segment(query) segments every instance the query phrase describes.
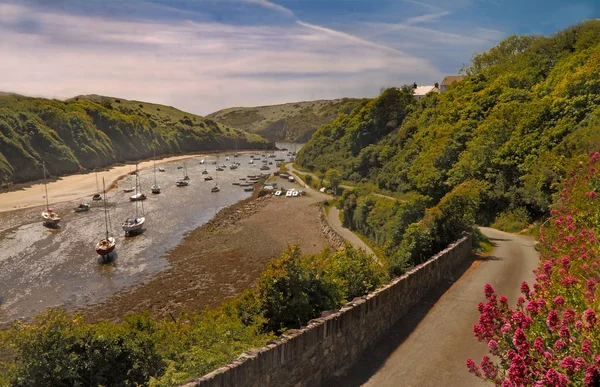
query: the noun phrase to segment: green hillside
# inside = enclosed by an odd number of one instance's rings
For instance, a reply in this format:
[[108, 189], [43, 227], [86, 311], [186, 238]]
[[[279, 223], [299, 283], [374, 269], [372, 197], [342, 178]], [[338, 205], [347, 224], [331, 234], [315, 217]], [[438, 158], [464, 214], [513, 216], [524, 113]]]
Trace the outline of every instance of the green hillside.
[[309, 101], [277, 105], [254, 107], [237, 107], [220, 110], [207, 116], [223, 124], [239, 129], [256, 133], [275, 141], [306, 142], [318, 128], [331, 122], [341, 113], [348, 114], [364, 100], [345, 98], [343, 99]]
[[0, 185], [5, 187], [11, 184], [32, 181], [42, 177], [41, 160], [45, 161], [48, 170], [53, 177], [106, 166], [118, 162], [132, 161], [167, 154], [175, 154], [206, 150], [257, 148], [264, 149], [268, 141], [260, 136], [227, 127], [210, 119], [184, 112], [168, 106], [93, 95], [77, 97], [67, 101], [52, 100], [2, 93], [0, 97]]
[[378, 190], [393, 193], [415, 192], [433, 199], [433, 203], [463, 183], [473, 181], [481, 185], [482, 203], [479, 222], [524, 223], [547, 212], [553, 194], [560, 189], [559, 182], [574, 163], [585, 158], [587, 152], [600, 150], [600, 21], [594, 20], [571, 27], [550, 37], [514, 36], [508, 38], [487, 52], [476, 55], [469, 67], [465, 68], [466, 78], [440, 94], [432, 94], [419, 101], [412, 100], [409, 89], [388, 89], [377, 98], [366, 103], [348, 115], [342, 115], [333, 122], [319, 129], [299, 154], [296, 162], [309, 170], [323, 172], [331, 168], [339, 168], [347, 181], [376, 186]]

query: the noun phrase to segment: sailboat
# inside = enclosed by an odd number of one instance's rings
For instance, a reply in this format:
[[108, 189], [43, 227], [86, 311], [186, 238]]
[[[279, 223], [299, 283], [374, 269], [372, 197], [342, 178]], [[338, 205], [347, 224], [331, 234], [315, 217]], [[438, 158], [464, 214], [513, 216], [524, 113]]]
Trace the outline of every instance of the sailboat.
[[92, 200], [97, 201], [98, 201], [102, 200], [102, 196], [100, 195], [98, 179], [98, 174], [96, 171], [95, 175], [96, 179], [96, 183], [97, 193], [93, 195]]
[[218, 185], [218, 173], [217, 171], [216, 176], [215, 186], [211, 188], [211, 192], [213, 193], [221, 191], [220, 190], [220, 189]]
[[[132, 192], [136, 189], [135, 188], [130, 186], [128, 187], [123, 189], [123, 192], [127, 193]], [[131, 170], [131, 166], [130, 165], [130, 170], [129, 174], [131, 177], [132, 173]]]
[[60, 216], [49, 207], [48, 190], [47, 191], [46, 171], [45, 164], [43, 161], [44, 188], [45, 186], [46, 209], [42, 212], [43, 224], [46, 225], [53, 226], [57, 225], [60, 221]]
[[103, 179], [103, 187], [104, 201], [105, 223], [105, 234], [103, 239], [102, 239], [96, 244], [95, 249], [100, 256], [105, 257], [109, 254], [114, 250], [116, 246], [116, 242], [115, 238], [110, 236], [108, 226], [108, 214], [106, 201], [105, 184], [104, 177]]
[[187, 172], [187, 167], [185, 161], [184, 162], [184, 175], [183, 180], [190, 180], [190, 179]]
[[[136, 213], [134, 218], [127, 218], [122, 224], [122, 228], [125, 232], [126, 236], [130, 235], [131, 233], [135, 233], [139, 232], [142, 228], [145, 222], [145, 217], [143, 216], [139, 217], [138, 210], [138, 201], [140, 200], [135, 200], [136, 206]], [[136, 194], [133, 196], [136, 197], [139, 195], [138, 191], [138, 187], [139, 183], [137, 173], [136, 176]], [[142, 214], [143, 212], [143, 202], [142, 204]], [[137, 172], [137, 165], [136, 170]]]
[[130, 201], [139, 201], [147, 199], [147, 195], [141, 192], [141, 185], [139, 182], [139, 177], [137, 165], [136, 163], [136, 169], [135, 174], [136, 178], [135, 187], [135, 191], [136, 193], [134, 195], [130, 196]]
[[156, 170], [155, 159], [154, 162], [154, 166], [153, 164], [154, 170], [154, 183], [151, 188], [151, 192], [154, 194], [159, 194], [161, 193], [161, 189], [157, 182], [156, 175]]

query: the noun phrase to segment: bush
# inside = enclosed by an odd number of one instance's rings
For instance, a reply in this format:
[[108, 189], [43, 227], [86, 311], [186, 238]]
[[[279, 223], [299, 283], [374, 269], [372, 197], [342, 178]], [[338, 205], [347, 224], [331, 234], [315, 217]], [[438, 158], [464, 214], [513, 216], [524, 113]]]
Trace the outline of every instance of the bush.
[[600, 207], [597, 194], [600, 189], [600, 174], [597, 170], [599, 163], [600, 153], [596, 152], [591, 157], [588, 165], [582, 165], [565, 180], [563, 188], [551, 211], [552, 218], [542, 230], [540, 240], [540, 263], [532, 287], [524, 281], [521, 286], [522, 297], [517, 298], [516, 308], [509, 307], [509, 300], [496, 294], [489, 284], [485, 285], [484, 292], [487, 302], [477, 305], [481, 315], [473, 330], [475, 337], [486, 344], [495, 360], [485, 356], [478, 367], [472, 359], [467, 359], [467, 366], [471, 372], [482, 378], [501, 386], [600, 386], [600, 332], [598, 328], [599, 294], [598, 282], [600, 277], [598, 233], [600, 229]]
[[506, 211], [499, 214], [494, 221], [492, 227], [499, 229], [503, 231], [515, 233], [521, 231], [529, 225], [529, 216], [527, 211], [524, 207], [520, 207], [515, 209]]

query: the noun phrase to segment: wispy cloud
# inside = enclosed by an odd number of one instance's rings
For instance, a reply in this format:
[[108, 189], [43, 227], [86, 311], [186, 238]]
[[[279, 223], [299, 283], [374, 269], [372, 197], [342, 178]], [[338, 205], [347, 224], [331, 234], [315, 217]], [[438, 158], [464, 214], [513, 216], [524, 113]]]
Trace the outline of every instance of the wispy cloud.
[[283, 6], [267, 0], [240, 0], [246, 3], [251, 4], [257, 5], [265, 8], [279, 12], [289, 16], [293, 16], [294, 12], [291, 10]]
[[[147, 20], [122, 20], [43, 11], [20, 5], [0, 4], [0, 50], [3, 54], [0, 63], [0, 90], [58, 98], [68, 98], [80, 94], [96, 93], [167, 104], [203, 115], [228, 106], [268, 104], [307, 99], [334, 98], [349, 96], [374, 96], [382, 86], [399, 85], [414, 81], [422, 82], [440, 74], [429, 61], [388, 46], [347, 33], [309, 23], [301, 22], [278, 26], [235, 25], [208, 21], [159, 22]], [[35, 24], [36, 28], [15, 28], [25, 20]]]
[[379, 49], [385, 51], [396, 53], [401, 53], [401, 51], [389, 46], [361, 38], [357, 36], [347, 33], [317, 25], [311, 24], [301, 21], [297, 21], [296, 23], [301, 26], [315, 30], [336, 37], [341, 38], [346, 41], [357, 43], [362, 45]]

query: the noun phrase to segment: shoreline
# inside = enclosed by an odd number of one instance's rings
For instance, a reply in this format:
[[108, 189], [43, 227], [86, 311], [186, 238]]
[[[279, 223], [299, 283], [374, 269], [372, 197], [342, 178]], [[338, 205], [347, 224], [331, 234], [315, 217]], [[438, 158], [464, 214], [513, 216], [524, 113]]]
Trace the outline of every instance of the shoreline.
[[[104, 176], [108, 192], [117, 187], [117, 183], [130, 173], [130, 168], [136, 164], [140, 170], [152, 167], [154, 160], [158, 161], [162, 164], [203, 156], [229, 154], [235, 150], [219, 150], [212, 152], [193, 153], [141, 160], [135, 163], [129, 164], [120, 163], [111, 165], [100, 171], [92, 171], [83, 173], [77, 173], [60, 177], [48, 183], [50, 205], [81, 199], [96, 193], [96, 172], [100, 180]], [[45, 205], [45, 199], [42, 181], [33, 181], [6, 191], [0, 192], [0, 213], [20, 210]], [[238, 151], [239, 154], [244, 154], [262, 151], [258, 149]]]
[[[171, 266], [144, 281], [120, 291], [100, 302], [72, 309], [68, 312], [83, 311], [88, 322], [103, 321], [119, 322], [128, 314], [149, 312], [153, 318], [168, 318], [172, 315], [176, 316], [183, 310], [199, 310], [218, 306], [227, 299], [238, 295], [255, 285], [261, 273], [272, 259], [280, 256], [290, 245], [299, 244], [305, 254], [319, 253], [324, 247], [331, 247], [326, 237], [321, 231], [318, 200], [308, 197], [289, 199], [268, 195], [260, 196], [260, 191], [256, 191], [252, 196], [222, 209], [207, 223], [189, 232], [179, 244], [163, 256]], [[291, 222], [298, 222], [291, 228], [285, 228]]]

